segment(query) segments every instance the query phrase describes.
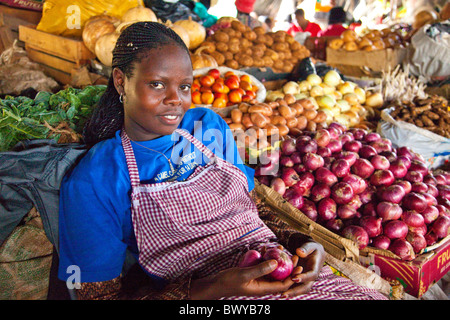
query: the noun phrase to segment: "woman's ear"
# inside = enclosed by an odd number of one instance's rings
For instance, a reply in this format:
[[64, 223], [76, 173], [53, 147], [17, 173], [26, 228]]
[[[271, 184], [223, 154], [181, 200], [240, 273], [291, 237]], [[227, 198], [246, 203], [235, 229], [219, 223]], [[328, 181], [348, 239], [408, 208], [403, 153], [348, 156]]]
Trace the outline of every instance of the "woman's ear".
[[112, 73], [114, 85], [119, 95], [123, 95], [124, 93], [124, 89], [125, 75], [123, 72], [123, 71], [116, 67], [112, 71]]

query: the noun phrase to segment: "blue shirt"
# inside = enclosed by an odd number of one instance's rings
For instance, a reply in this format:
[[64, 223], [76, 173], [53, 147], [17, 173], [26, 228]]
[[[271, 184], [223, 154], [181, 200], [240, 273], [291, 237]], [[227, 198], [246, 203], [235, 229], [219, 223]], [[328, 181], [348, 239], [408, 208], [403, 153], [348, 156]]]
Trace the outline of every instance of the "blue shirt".
[[[131, 183], [119, 131], [117, 131], [115, 137], [98, 143], [90, 149], [73, 171], [63, 179], [60, 191], [60, 215], [59, 219], [60, 259], [58, 277], [64, 281], [72, 275], [72, 265], [79, 267], [81, 277], [80, 282], [94, 282], [110, 280], [120, 275], [124, 263], [127, 248], [137, 257], [138, 251], [131, 218]], [[140, 177], [142, 183], [154, 183], [166, 181], [174, 178], [179, 181], [186, 179], [198, 165], [203, 165], [209, 160], [188, 141], [177, 134], [173, 134], [152, 140], [132, 144]], [[202, 108], [194, 108], [187, 111], [179, 127], [188, 131], [218, 156], [232, 163], [246, 174], [250, 191], [254, 188], [253, 170], [245, 165], [239, 156], [233, 136], [228, 126], [219, 115], [208, 109]], [[166, 157], [171, 159], [176, 172], [171, 177], [169, 164]]]

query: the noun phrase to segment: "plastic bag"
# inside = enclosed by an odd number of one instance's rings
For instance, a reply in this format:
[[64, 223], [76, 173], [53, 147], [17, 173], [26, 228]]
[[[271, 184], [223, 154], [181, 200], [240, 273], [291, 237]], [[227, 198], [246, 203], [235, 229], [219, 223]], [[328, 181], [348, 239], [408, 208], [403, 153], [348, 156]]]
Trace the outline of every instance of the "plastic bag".
[[103, 1], [95, 0], [91, 1], [75, 0], [69, 2], [60, 0], [46, 0], [43, 6], [42, 17], [36, 29], [45, 32], [61, 36], [81, 38], [83, 28], [86, 21], [92, 16], [104, 14], [110, 15], [118, 18], [122, 17], [124, 13], [130, 9], [144, 4], [142, 0], [119, 0]]
[[391, 117], [390, 113], [395, 109], [393, 108], [388, 108], [381, 111], [381, 119], [378, 124], [377, 132], [384, 137], [392, 141], [393, 146], [397, 147], [406, 146], [410, 148], [415, 152], [423, 156], [429, 169], [435, 169], [442, 165], [446, 159], [450, 159], [450, 139], [444, 137], [436, 134], [428, 130], [423, 129], [409, 123], [401, 121], [397, 121]]
[[[145, 6], [153, 10], [157, 17], [164, 22], [169, 20], [173, 22], [180, 20], [187, 20], [190, 16], [194, 21], [199, 22], [201, 19], [197, 14], [193, 13], [191, 9], [188, 5], [188, 3], [178, 2], [167, 2], [163, 0], [144, 0]], [[195, 6], [192, 4], [192, 8]]]
[[428, 81], [436, 77], [445, 77], [450, 75], [450, 45], [449, 41], [450, 37], [449, 33], [445, 32], [445, 28], [440, 28], [442, 31], [440, 37], [430, 37], [429, 32], [431, 28], [438, 28], [434, 25], [426, 25], [418, 30], [416, 34], [411, 39], [411, 43], [408, 49], [408, 59], [405, 59], [404, 64], [410, 64], [410, 73], [418, 77], [422, 76]]

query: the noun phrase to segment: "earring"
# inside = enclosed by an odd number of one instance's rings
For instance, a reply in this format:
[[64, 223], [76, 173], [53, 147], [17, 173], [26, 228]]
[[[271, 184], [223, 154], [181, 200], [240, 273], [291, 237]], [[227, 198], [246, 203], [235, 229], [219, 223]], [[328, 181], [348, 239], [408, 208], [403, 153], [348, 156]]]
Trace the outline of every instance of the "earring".
[[119, 100], [123, 105], [123, 93], [120, 93]]

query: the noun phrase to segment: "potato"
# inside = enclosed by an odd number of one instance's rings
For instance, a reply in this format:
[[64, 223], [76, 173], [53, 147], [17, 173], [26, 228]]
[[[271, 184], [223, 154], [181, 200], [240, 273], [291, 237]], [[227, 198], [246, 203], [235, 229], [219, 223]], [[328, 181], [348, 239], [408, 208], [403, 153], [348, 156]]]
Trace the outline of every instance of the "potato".
[[240, 124], [242, 120], [243, 112], [238, 108], [231, 110], [230, 114], [231, 118], [234, 123], [238, 123]]

